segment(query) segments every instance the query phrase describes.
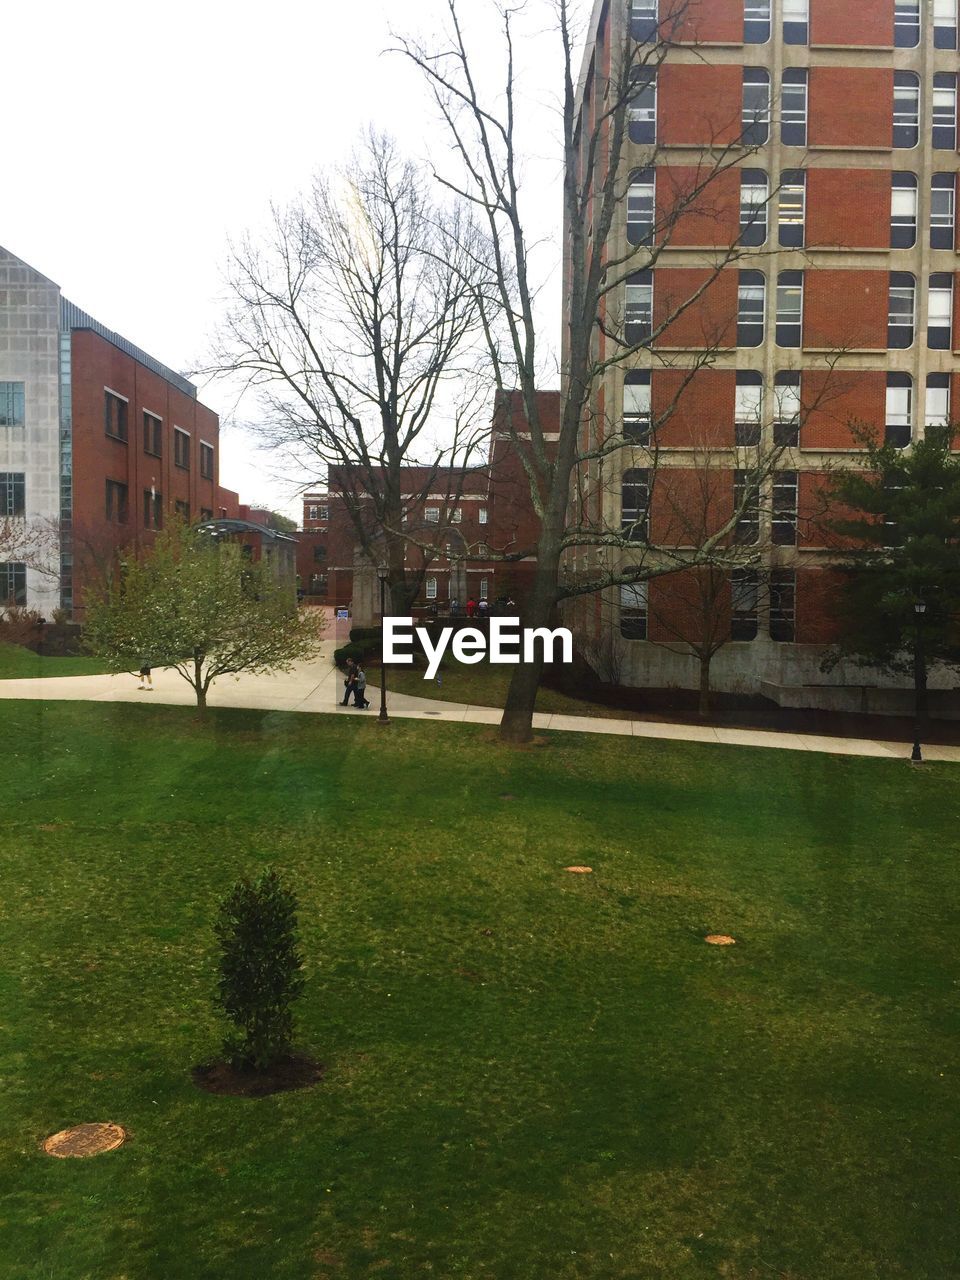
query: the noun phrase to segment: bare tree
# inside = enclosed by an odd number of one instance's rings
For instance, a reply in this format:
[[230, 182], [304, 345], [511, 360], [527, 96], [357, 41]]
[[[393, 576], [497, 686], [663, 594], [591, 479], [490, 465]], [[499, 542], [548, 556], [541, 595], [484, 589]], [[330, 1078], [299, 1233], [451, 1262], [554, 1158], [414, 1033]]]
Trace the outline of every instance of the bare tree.
[[[0, 520], [0, 563], [21, 564], [47, 579], [58, 580], [60, 572], [60, 525], [58, 519], [42, 517], [7, 517]], [[0, 605], [6, 603], [0, 599]]]
[[[274, 213], [269, 241], [260, 245], [247, 238], [233, 253], [230, 265], [230, 308], [216, 340], [212, 373], [241, 376], [258, 394], [265, 415], [258, 432], [265, 444], [302, 466], [309, 459], [345, 507], [361, 551], [370, 562], [388, 564], [392, 611], [404, 614], [418, 590], [429, 556], [416, 569], [405, 563], [405, 525], [432, 495], [441, 494], [440, 521], [431, 531], [435, 545], [443, 543], [450, 504], [459, 496], [464, 466], [477, 443], [483, 398], [477, 372], [479, 317], [474, 263], [482, 260], [482, 245], [461, 200], [440, 206], [428, 195], [429, 179], [400, 155], [390, 138], [370, 132], [351, 164], [332, 176], [319, 176], [308, 196]], [[444, 444], [436, 421], [444, 418]]]

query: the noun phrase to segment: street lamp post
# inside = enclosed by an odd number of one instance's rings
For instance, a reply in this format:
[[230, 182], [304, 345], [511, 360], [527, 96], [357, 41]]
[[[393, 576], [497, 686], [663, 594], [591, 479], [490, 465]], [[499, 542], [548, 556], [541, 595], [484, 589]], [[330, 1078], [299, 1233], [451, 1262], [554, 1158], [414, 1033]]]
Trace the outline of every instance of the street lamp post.
[[381, 565], [376, 569], [379, 580], [380, 598], [381, 632], [381, 696], [378, 723], [385, 724], [389, 723], [386, 700], [386, 669], [383, 644], [383, 632], [385, 612], [385, 591], [389, 573], [388, 566]]
[[926, 603], [918, 599], [914, 605], [916, 628], [914, 652], [915, 705], [914, 712], [915, 726], [914, 741], [911, 759], [912, 763], [922, 763], [921, 738], [925, 714], [926, 690], [926, 678], [923, 629], [926, 609]]

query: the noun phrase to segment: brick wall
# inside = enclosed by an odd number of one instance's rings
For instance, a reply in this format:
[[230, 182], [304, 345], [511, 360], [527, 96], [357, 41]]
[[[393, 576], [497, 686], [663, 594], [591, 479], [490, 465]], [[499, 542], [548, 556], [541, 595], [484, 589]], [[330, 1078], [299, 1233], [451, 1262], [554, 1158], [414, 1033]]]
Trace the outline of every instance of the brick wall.
[[831, 371], [809, 370], [803, 373], [802, 394], [804, 413], [800, 434], [801, 447], [807, 449], [848, 449], [856, 446], [850, 431], [850, 421], [861, 421], [872, 425], [882, 432], [884, 427], [886, 375], [883, 371]]
[[[738, 274], [736, 270], [725, 270], [716, 275], [708, 270], [676, 268], [660, 268], [654, 274], [654, 326], [667, 325], [656, 345], [667, 347], [693, 348], [734, 347], [736, 342], [736, 317]], [[700, 296], [696, 296], [700, 289], [705, 290]]]
[[890, 243], [891, 189], [890, 173], [884, 170], [813, 168], [807, 170], [806, 247], [870, 248], [887, 249]]
[[889, 274], [885, 271], [827, 269], [806, 271], [803, 326], [803, 344], [806, 349], [833, 351], [846, 350], [885, 350], [889, 291]]
[[662, 447], [731, 447], [734, 442], [735, 374], [733, 370], [702, 369], [698, 371], [684, 384], [689, 375], [680, 370], [658, 369], [652, 373], [651, 385], [653, 414], [656, 421], [669, 412], [670, 416], [657, 430], [657, 443]]
[[739, 234], [740, 178], [737, 169], [727, 169], [717, 173], [714, 166], [660, 166], [657, 171], [657, 223], [666, 229], [661, 238], [673, 247], [698, 246], [713, 246], [726, 247], [735, 243]]
[[742, 70], [738, 65], [668, 64], [660, 67], [658, 79], [658, 139], [665, 145], [701, 145], [705, 142], [725, 145], [737, 140], [742, 130]]
[[871, 46], [888, 47], [893, 46], [894, 32], [894, 0], [858, 0], [855, 5], [846, 3], [842, 0], [810, 0], [810, 42], [812, 46], [867, 47]]
[[876, 68], [815, 66], [811, 68], [809, 78], [809, 125], [808, 136], [810, 146], [853, 148], [887, 148], [891, 147], [893, 120], [893, 69]]

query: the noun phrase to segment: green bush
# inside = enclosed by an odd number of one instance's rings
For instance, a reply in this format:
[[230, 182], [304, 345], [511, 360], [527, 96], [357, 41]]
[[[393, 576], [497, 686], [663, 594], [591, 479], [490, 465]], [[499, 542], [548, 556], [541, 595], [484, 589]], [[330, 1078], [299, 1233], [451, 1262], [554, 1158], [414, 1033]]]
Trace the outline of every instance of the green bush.
[[379, 657], [381, 645], [378, 637], [376, 643], [365, 641], [352, 642], [335, 650], [333, 656], [334, 664], [338, 667], [343, 667], [348, 659], [363, 663], [374, 657]]
[[262, 1071], [290, 1052], [293, 1028], [292, 1004], [303, 991], [302, 958], [298, 950], [296, 899], [291, 891], [283, 887], [276, 871], [268, 870], [253, 882], [244, 876], [221, 904], [214, 930], [221, 949], [217, 1002], [237, 1029], [224, 1041], [224, 1053], [231, 1066]]
[[382, 640], [382, 627], [355, 627], [350, 630], [349, 636], [350, 642], [376, 641], [378, 648]]

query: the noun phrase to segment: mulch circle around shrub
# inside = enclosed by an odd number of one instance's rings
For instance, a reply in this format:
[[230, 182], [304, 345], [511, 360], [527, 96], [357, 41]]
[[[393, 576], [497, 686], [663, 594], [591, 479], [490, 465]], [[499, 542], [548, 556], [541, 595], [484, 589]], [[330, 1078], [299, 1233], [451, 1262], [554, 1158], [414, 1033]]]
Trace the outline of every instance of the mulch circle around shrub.
[[47, 1138], [42, 1145], [46, 1154], [60, 1158], [85, 1158], [116, 1149], [125, 1142], [126, 1132], [121, 1126], [110, 1122], [82, 1124], [59, 1132]]
[[292, 1055], [279, 1061], [266, 1071], [235, 1068], [223, 1060], [195, 1066], [191, 1073], [194, 1084], [199, 1088], [215, 1095], [258, 1098], [281, 1092], [307, 1088], [319, 1082], [325, 1073], [323, 1065], [310, 1058], [299, 1055]]

